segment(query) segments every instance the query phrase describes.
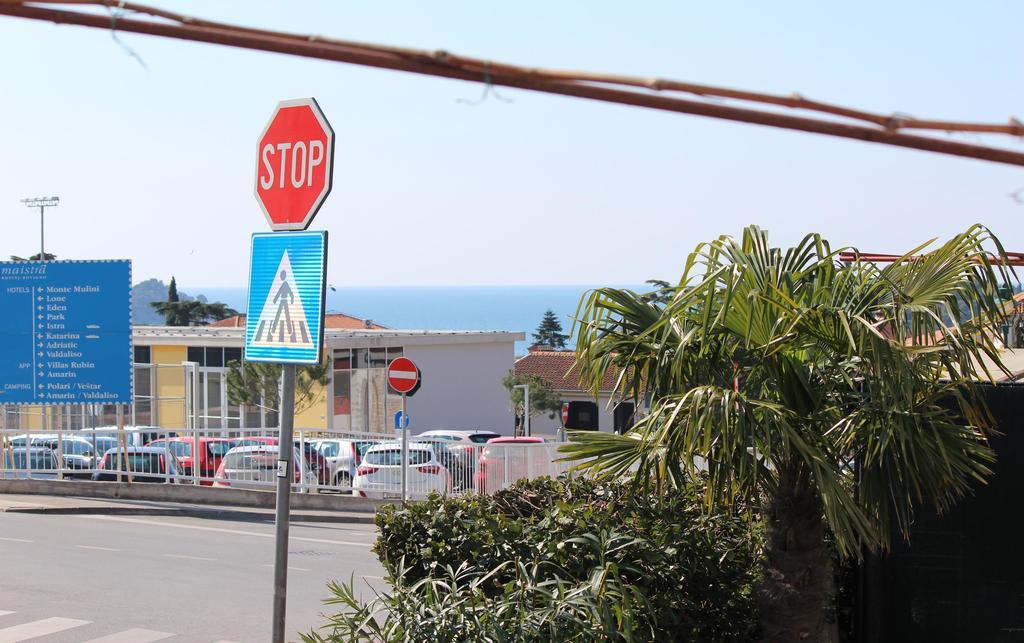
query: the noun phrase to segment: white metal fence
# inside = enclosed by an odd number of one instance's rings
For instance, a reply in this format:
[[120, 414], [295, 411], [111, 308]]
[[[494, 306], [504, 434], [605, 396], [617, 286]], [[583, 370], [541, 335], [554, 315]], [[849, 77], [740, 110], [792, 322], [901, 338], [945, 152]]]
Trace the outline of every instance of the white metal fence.
[[[129, 427], [120, 434], [114, 426], [59, 432], [0, 430], [0, 479], [69, 479], [179, 484], [273, 491], [275, 487], [279, 446], [275, 429], [166, 429]], [[573, 463], [562, 461], [558, 442], [474, 443], [413, 436], [408, 439], [407, 498], [420, 500], [433, 490], [442, 494], [491, 493], [509, 486], [518, 479], [565, 475]], [[293, 432], [293, 492], [342, 493], [382, 499], [401, 498], [402, 460], [401, 440], [394, 435], [342, 433], [303, 429]]]

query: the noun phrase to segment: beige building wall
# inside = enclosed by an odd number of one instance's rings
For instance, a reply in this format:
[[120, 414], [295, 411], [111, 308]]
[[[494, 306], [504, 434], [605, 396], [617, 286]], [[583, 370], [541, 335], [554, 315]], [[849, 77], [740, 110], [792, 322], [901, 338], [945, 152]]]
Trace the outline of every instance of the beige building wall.
[[183, 346], [159, 346], [153, 345], [151, 349], [151, 360], [154, 365], [176, 365], [180, 368], [163, 368], [155, 367], [155, 383], [154, 390], [159, 400], [157, 412], [160, 426], [167, 428], [183, 428], [187, 427], [185, 398], [186, 390], [186, 382], [185, 369], [179, 366], [187, 359], [187, 348]]
[[296, 413], [294, 423], [295, 429], [327, 429], [327, 412], [328, 408], [326, 391], [326, 387], [314, 383], [314, 397], [308, 401], [301, 401], [296, 399], [296, 409], [301, 411]]

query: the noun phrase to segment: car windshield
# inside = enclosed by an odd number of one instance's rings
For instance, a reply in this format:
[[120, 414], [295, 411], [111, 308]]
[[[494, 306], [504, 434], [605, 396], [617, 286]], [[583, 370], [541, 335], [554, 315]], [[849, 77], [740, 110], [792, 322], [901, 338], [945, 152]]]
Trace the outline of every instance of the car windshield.
[[339, 452], [339, 444], [336, 442], [322, 442], [318, 445], [318, 449], [323, 456], [328, 457], [336, 457]]
[[[364, 461], [366, 464], [382, 466], [401, 466], [401, 448], [395, 448], [393, 449], [377, 450], [368, 452], [365, 456]], [[426, 449], [409, 449], [408, 454], [410, 465], [415, 465], [427, 463], [431, 460], [431, 452]]]
[[358, 455], [361, 457], [365, 456], [366, 453], [370, 448], [378, 443], [374, 441], [357, 441], [355, 443]]
[[117, 442], [115, 438], [101, 437], [97, 437], [93, 439], [86, 439], [90, 442], [95, 444], [97, 453], [102, 453], [112, 448], [116, 448]]
[[[30, 457], [30, 468], [34, 470], [46, 470], [55, 468], [55, 462], [49, 450], [44, 450], [32, 449]], [[23, 449], [13, 451], [13, 468], [22, 469], [26, 469], [26, 451]], [[8, 465], [10, 465], [10, 460], [8, 457]]]
[[276, 451], [253, 451], [251, 452], [240, 452], [228, 453], [224, 460], [224, 465], [225, 470], [229, 469], [252, 470], [269, 470], [276, 469], [276, 465], [278, 455]]
[[[64, 439], [61, 445], [62, 453], [66, 455], [81, 455], [88, 456], [93, 454], [92, 445], [88, 442], [80, 440], [72, 440]], [[57, 439], [47, 442], [47, 446], [52, 449], [57, 449], [58, 445]]]
[[192, 455], [192, 443], [190, 442], [177, 441], [167, 442], [163, 440], [158, 440], [151, 443], [149, 445], [169, 449], [177, 457], [188, 457]]
[[225, 441], [215, 441], [206, 443], [206, 451], [209, 456], [215, 458], [221, 458], [234, 446], [233, 442]]
[[500, 437], [496, 434], [492, 433], [478, 433], [476, 434], [471, 434], [469, 437], [470, 441], [477, 444], [484, 444], [489, 440], [495, 437]]
[[[148, 453], [130, 452], [125, 455], [127, 456], [118, 458], [115, 454], [110, 454], [108, 462], [112, 463], [116, 460], [121, 465], [120, 470], [124, 471], [129, 470], [134, 473], [164, 473], [163, 462], [163, 456], [158, 453]], [[116, 467], [110, 465], [109, 469], [115, 469]]]
[[239, 438], [231, 441], [231, 447], [237, 447], [260, 446], [264, 444], [264, 443], [258, 440], [253, 439], [249, 438]]

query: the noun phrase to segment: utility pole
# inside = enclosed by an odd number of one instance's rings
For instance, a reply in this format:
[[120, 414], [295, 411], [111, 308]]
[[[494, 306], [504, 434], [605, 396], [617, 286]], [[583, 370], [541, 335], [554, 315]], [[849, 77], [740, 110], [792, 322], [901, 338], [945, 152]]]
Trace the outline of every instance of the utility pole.
[[40, 252], [39, 261], [46, 261], [45, 246], [45, 209], [48, 207], [55, 207], [59, 205], [59, 197], [55, 196], [49, 197], [38, 197], [21, 199], [21, 202], [30, 208], [38, 208], [40, 215]]

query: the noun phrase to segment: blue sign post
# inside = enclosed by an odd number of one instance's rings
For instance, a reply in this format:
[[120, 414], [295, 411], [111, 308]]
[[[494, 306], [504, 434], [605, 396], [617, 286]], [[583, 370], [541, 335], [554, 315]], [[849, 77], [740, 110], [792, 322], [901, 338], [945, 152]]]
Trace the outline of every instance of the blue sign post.
[[294, 364], [315, 364], [320, 362], [322, 348], [325, 277], [327, 254], [327, 231], [256, 233], [252, 235], [252, 244], [246, 326], [245, 359], [249, 361]]
[[127, 260], [96, 261], [0, 262], [0, 404], [74, 404], [81, 403], [128, 404], [132, 403], [133, 361], [131, 322], [131, 263]]

